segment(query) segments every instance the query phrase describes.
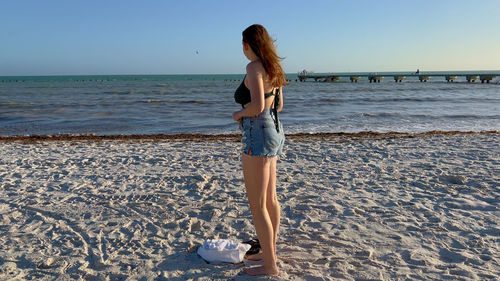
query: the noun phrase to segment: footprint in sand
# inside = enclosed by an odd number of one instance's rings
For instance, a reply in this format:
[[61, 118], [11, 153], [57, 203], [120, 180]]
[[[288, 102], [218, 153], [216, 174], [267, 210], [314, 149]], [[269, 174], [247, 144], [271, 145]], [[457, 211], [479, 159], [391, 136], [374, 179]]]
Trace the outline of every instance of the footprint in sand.
[[456, 184], [460, 185], [465, 183], [466, 179], [466, 178], [462, 176], [448, 175], [442, 175], [438, 177], [440, 178], [439, 179], [442, 183], [449, 184]]
[[440, 257], [441, 261], [448, 263], [460, 263], [464, 262], [467, 258], [461, 254], [456, 252], [453, 252], [445, 248], [442, 248], [439, 252]]

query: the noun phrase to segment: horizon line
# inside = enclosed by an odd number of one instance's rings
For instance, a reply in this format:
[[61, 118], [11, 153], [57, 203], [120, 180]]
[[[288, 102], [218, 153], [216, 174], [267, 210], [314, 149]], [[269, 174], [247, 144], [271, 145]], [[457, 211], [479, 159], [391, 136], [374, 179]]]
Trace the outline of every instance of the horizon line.
[[[41, 77], [64, 76], [170, 76], [193, 75], [191, 76], [202, 75], [245, 75], [245, 73], [187, 73], [155, 74], [151, 73], [147, 74], [141, 74], [135, 73], [137, 74], [43, 74], [21, 75], [0, 75], [0, 77]], [[398, 73], [415, 72], [415, 70], [401, 70], [397, 71], [337, 71], [323, 72], [307, 71], [312, 74], [344, 73]], [[477, 69], [469, 70], [465, 69], [465, 70], [420, 70], [421, 73], [438, 72], [476, 72], [474, 71], [482, 72], [487, 71], [500, 72], [500, 69], [483, 69], [481, 70]], [[298, 75], [301, 71], [296, 72], [288, 72], [284, 75]]]

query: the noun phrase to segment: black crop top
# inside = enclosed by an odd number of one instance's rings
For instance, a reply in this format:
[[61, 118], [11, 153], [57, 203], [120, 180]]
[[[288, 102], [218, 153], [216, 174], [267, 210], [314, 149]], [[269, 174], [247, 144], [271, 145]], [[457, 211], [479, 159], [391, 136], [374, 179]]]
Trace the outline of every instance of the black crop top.
[[[234, 94], [234, 96], [235, 102], [241, 104], [243, 108], [245, 106], [244, 105], [250, 102], [251, 102], [251, 95], [250, 91], [246, 86], [244, 83], [245, 79], [244, 78], [242, 82], [236, 90]], [[275, 95], [274, 88], [271, 92], [263, 94], [266, 99], [274, 95], [275, 96], [274, 103], [272, 110], [274, 114], [274, 121], [276, 128], [277, 132], [280, 132], [280, 122], [278, 116], [278, 108], [280, 104], [280, 92], [278, 88], [277, 93]]]
[[[234, 94], [234, 96], [235, 102], [241, 104], [242, 106], [250, 102], [251, 102], [251, 96], [250, 91], [246, 86], [244, 82], [245, 80], [244, 78], [242, 82], [236, 90]], [[274, 91], [270, 91], [272, 92], [267, 93], [263, 94], [266, 99], [274, 95]]]

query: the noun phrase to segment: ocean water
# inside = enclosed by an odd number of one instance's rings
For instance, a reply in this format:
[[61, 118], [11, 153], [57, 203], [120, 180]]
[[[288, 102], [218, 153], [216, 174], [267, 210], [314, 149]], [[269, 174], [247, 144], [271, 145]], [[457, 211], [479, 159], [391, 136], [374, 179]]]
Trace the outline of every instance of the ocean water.
[[[241, 82], [243, 75], [133, 75], [129, 76], [59, 76], [37, 77], [0, 77], [0, 136], [78, 134], [112, 135], [121, 134], [165, 134], [188, 133], [219, 134], [238, 133], [238, 126], [232, 119], [232, 112], [241, 108], [233, 100], [234, 91]], [[444, 79], [432, 78], [430, 82], [421, 83], [415, 78], [408, 78], [402, 83], [396, 83], [387, 77], [380, 83], [369, 83], [363, 77], [359, 83], [339, 82], [334, 83], [314, 82], [296, 82], [297, 75], [289, 75], [290, 85], [284, 88], [285, 109], [280, 116], [286, 133], [349, 132], [374, 131], [422, 132], [435, 130], [454, 131], [471, 131], [500, 130], [500, 75], [489, 84], [474, 83], [470, 84], [460, 79], [453, 83], [446, 83]]]

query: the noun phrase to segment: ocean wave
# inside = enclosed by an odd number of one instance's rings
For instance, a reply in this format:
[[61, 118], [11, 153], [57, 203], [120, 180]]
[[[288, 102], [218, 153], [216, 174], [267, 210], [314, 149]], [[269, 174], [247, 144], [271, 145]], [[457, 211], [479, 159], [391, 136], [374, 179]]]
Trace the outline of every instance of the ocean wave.
[[483, 115], [465, 114], [458, 114], [454, 115], [447, 115], [435, 116], [445, 119], [456, 119], [460, 120], [475, 119], [479, 120], [480, 119], [493, 120], [500, 119], [500, 115]]
[[293, 97], [288, 100], [305, 101], [310, 103], [321, 104], [355, 103], [353, 104], [364, 103], [430, 103], [500, 103], [500, 98], [477, 98], [473, 97], [467, 98], [454, 98], [450, 97], [448, 98], [426, 97], [403, 97], [399, 98], [393, 97], [377, 97], [355, 98], [307, 98]]
[[386, 119], [389, 118], [395, 118], [407, 120], [432, 119], [432, 120], [437, 119], [452, 119], [465, 120], [472, 119], [481, 120], [479, 119], [486, 120], [493, 120], [500, 119], [500, 115], [496, 114], [491, 115], [469, 114], [411, 114], [399, 112], [381, 112], [377, 113], [357, 113], [350, 116], [353, 118], [359, 117], [364, 118], [375, 118], [373, 119], [382, 118]]
[[170, 87], [170, 84], [164, 83], [160, 83], [155, 85], [154, 86], [154, 87], [158, 87], [162, 88], [166, 87]]
[[163, 103], [165, 102], [161, 100], [150, 99], [144, 102], [148, 103]]
[[488, 98], [445, 98], [423, 97], [419, 97], [397, 98], [379, 98], [373, 97], [375, 98], [368, 98], [350, 99], [350, 101], [355, 102], [359, 102], [382, 103], [394, 103], [392, 102], [403, 103], [409, 102], [412, 103], [420, 103], [424, 102], [429, 103], [434, 103], [449, 102], [458, 103], [481, 102], [500, 102], [500, 99]]
[[127, 94], [131, 94], [136, 93], [136, 91], [130, 90], [114, 90], [110, 91], [104, 91], [103, 94], [122, 94], [120, 95]]
[[31, 103], [27, 103], [11, 102], [1, 102], [0, 104], [0, 108], [22, 108], [31, 107], [32, 105]]
[[143, 101], [143, 103], [155, 103], [174, 104], [214, 104], [214, 102], [205, 100], [157, 100], [151, 99], [149, 100]]
[[346, 101], [344, 99], [336, 98], [319, 98], [321, 99], [317, 100], [318, 102], [323, 103], [341, 103]]
[[64, 85], [39, 85], [29, 86], [25, 86], [25, 88], [32, 89], [54, 89], [63, 88], [67, 88], [70, 86], [62, 84]]
[[151, 90], [150, 93], [157, 95], [173, 94], [174, 92], [164, 89], [160, 90]]
[[91, 114], [93, 116], [108, 116], [116, 114], [116, 111], [111, 111], [112, 110], [108, 111], [102, 111]]
[[[389, 118], [406, 116], [409, 117], [409, 115], [401, 114], [403, 113], [389, 112], [382, 112], [380, 113], [363, 113], [355, 114], [354, 116], [366, 117], [375, 118]], [[426, 115], [417, 115], [413, 117], [420, 116], [424, 117]]]

